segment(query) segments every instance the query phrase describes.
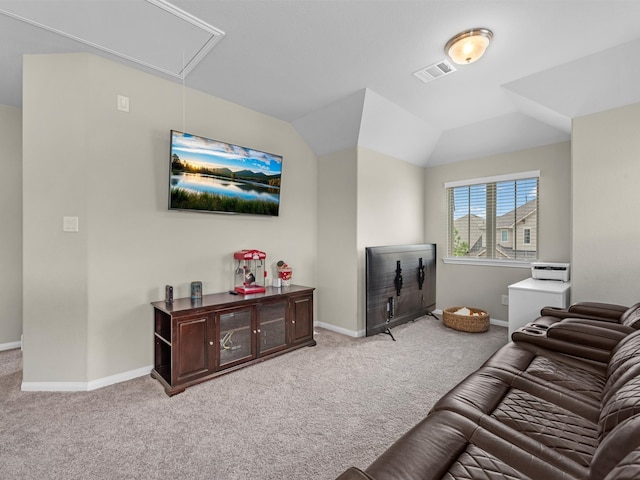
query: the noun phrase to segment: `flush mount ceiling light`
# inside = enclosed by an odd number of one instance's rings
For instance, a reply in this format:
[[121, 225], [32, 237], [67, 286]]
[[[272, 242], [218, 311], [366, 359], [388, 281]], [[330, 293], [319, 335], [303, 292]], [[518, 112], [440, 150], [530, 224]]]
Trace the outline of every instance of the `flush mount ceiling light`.
[[484, 28], [468, 29], [460, 33], [449, 40], [445, 46], [445, 53], [457, 64], [470, 64], [482, 57], [490, 42], [493, 37], [493, 33], [489, 30]]

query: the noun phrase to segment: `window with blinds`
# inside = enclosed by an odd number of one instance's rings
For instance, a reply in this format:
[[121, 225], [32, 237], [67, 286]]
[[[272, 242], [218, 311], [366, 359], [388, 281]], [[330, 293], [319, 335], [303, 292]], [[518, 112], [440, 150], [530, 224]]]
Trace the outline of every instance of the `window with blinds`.
[[538, 227], [539, 171], [456, 182], [445, 183], [448, 209], [448, 258], [489, 259], [504, 261], [533, 261], [537, 259], [538, 243]]

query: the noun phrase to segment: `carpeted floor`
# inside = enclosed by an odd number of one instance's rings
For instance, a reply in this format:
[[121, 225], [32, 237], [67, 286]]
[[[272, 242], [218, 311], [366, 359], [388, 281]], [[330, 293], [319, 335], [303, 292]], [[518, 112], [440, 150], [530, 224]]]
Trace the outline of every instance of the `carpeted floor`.
[[316, 329], [317, 347], [304, 348], [193, 387], [169, 399], [158, 382], [147, 376], [90, 392], [74, 393], [20, 392], [22, 358], [19, 349], [0, 353], [0, 478], [23, 479], [197, 479], [234, 480], [333, 479], [352, 464], [364, 468], [402, 434], [424, 417], [435, 401], [507, 342], [507, 329], [491, 325], [489, 332], [477, 334], [452, 331], [431, 316], [394, 328], [395, 343], [386, 335], [355, 339], [322, 329]]

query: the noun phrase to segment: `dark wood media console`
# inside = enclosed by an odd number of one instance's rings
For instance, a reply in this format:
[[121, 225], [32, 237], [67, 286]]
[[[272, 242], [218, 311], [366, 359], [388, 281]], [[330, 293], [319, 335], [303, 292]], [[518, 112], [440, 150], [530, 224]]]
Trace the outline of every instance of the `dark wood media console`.
[[193, 301], [189, 298], [176, 299], [172, 305], [163, 301], [153, 302], [154, 312], [154, 327], [155, 361], [151, 376], [160, 381], [169, 396], [183, 391], [188, 387], [232, 371], [305, 346], [316, 345], [313, 335], [313, 288], [292, 285], [280, 288], [269, 287], [265, 293], [246, 295], [233, 295], [228, 292], [204, 295], [201, 300]]

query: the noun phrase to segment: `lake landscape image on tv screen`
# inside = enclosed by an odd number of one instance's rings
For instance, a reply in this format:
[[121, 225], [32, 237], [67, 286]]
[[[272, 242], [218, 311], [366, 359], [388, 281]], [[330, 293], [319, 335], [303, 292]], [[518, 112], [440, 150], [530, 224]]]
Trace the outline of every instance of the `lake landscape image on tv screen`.
[[271, 215], [278, 216], [282, 165], [282, 157], [264, 152], [181, 132], [172, 131], [171, 140], [170, 209]]

